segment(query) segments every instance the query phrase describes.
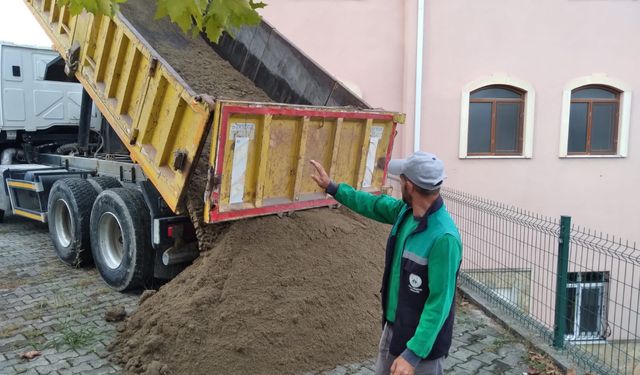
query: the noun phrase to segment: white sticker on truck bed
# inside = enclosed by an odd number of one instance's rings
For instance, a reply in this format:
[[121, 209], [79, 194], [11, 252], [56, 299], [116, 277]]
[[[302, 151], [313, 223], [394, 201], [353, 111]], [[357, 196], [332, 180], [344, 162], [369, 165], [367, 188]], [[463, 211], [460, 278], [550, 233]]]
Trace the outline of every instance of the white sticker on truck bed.
[[233, 158], [233, 162], [231, 179], [230, 200], [230, 204], [238, 203], [242, 203], [244, 198], [244, 192], [246, 171], [250, 141], [250, 137], [235, 137]]
[[378, 144], [383, 134], [384, 128], [380, 126], [375, 126], [371, 128], [371, 132], [368, 151], [367, 155], [364, 179], [362, 184], [362, 188], [366, 188], [371, 186], [373, 178], [374, 171], [376, 166], [376, 159]]
[[251, 123], [233, 123], [231, 126], [230, 139], [235, 139], [239, 137], [245, 137], [243, 138], [253, 139], [255, 135], [255, 124]]

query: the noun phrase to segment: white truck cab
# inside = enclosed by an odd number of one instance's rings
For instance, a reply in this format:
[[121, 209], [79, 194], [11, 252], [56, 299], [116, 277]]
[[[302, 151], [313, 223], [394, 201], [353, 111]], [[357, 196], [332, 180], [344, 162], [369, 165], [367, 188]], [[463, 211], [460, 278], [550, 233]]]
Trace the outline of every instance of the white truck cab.
[[82, 87], [79, 83], [69, 82], [63, 71], [64, 63], [60, 60], [58, 65], [59, 54], [51, 49], [17, 45], [0, 41], [0, 151], [4, 148], [2, 144], [17, 143], [38, 139], [38, 132], [44, 132], [52, 136], [42, 138], [43, 142], [55, 138], [55, 134], [76, 133], [80, 115]]

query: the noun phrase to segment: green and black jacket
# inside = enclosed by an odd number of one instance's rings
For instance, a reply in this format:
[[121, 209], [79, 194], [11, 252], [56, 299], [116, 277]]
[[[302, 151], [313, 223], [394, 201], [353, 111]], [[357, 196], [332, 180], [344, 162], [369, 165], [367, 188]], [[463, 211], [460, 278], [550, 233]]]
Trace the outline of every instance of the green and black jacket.
[[383, 323], [393, 325], [393, 334], [389, 350], [392, 355], [401, 355], [415, 366], [422, 359], [436, 359], [447, 355], [451, 345], [455, 309], [454, 300], [457, 275], [462, 257], [462, 247], [459, 233], [441, 198], [437, 198], [423, 218], [414, 218], [412, 209], [402, 201], [386, 195], [375, 195], [356, 190], [345, 184], [337, 185], [333, 183], [326, 189], [337, 201], [362, 215], [377, 221], [393, 225], [386, 247], [385, 264], [381, 290]]

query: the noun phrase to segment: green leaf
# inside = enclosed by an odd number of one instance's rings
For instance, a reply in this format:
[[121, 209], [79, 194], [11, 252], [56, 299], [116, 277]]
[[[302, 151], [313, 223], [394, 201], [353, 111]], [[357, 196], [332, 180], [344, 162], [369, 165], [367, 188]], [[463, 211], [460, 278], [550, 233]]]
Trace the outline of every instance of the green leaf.
[[[156, 0], [156, 19], [167, 17], [185, 33], [189, 33], [194, 37], [204, 31], [209, 39], [214, 42], [218, 41], [224, 30], [232, 34], [243, 25], [254, 25], [260, 23], [260, 17], [256, 10], [263, 8], [268, 4], [261, 1], [251, 0]], [[113, 17], [118, 11], [120, 5], [128, 0], [59, 0], [59, 4], [68, 6], [72, 14], [76, 15], [85, 10], [90, 13], [107, 15]]]
[[97, 0], [97, 2], [98, 12], [107, 15], [111, 15], [111, 9], [112, 11], [111, 5], [111, 1], [109, 0]]
[[182, 1], [162, 0], [157, 1], [156, 19], [169, 16], [170, 20], [178, 25], [185, 33], [195, 27], [197, 31], [202, 28], [203, 14], [207, 4], [207, 0], [186, 0]]
[[235, 30], [244, 25], [254, 25], [260, 23], [260, 17], [253, 7], [251, 0], [212, 0], [207, 12], [204, 17], [204, 25], [207, 36], [210, 40], [216, 42], [224, 30], [233, 35]]
[[268, 5], [267, 4], [261, 1], [259, 2], [255, 2], [254, 0], [250, 0], [250, 5], [252, 8], [253, 9], [259, 9], [264, 8]]
[[155, 19], [159, 19], [168, 16], [168, 11], [164, 1], [160, 0], [158, 0], [156, 10]]
[[82, 4], [77, 1], [71, 1], [69, 5], [69, 9], [71, 13], [71, 14], [76, 15], [82, 12], [83, 8]]

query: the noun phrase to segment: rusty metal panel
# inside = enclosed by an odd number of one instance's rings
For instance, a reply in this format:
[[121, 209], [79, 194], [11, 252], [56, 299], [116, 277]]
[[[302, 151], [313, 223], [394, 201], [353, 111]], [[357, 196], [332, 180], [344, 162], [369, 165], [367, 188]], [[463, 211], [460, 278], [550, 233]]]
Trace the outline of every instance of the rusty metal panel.
[[119, 15], [113, 18], [85, 13], [72, 17], [67, 8], [58, 4], [57, 0], [25, 0], [27, 5], [48, 34], [67, 63], [75, 67], [77, 77], [128, 149], [133, 160], [140, 164], [146, 176], [158, 190], [170, 208], [175, 212], [203, 143], [203, 138], [211, 121], [213, 109], [213, 101], [197, 96], [172, 68], [148, 44], [126, 20]]
[[335, 203], [311, 180], [312, 167], [308, 161], [316, 160], [323, 164], [334, 180], [348, 183], [360, 189], [374, 193], [381, 192], [386, 175], [386, 165], [390, 156], [395, 129], [399, 117], [393, 113], [377, 111], [364, 111], [335, 107], [320, 107], [224, 101], [217, 103], [210, 162], [213, 172], [210, 176], [204, 220], [215, 222], [330, 205]]

